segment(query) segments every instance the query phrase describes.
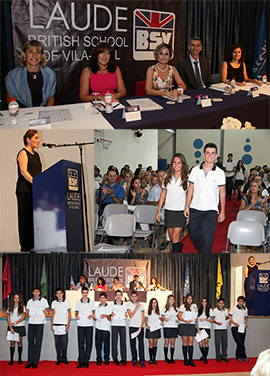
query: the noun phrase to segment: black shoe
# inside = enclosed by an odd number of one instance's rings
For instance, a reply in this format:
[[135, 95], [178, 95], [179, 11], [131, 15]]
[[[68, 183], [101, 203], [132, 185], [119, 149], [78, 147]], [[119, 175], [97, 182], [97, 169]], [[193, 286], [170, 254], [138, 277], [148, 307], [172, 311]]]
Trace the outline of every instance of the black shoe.
[[126, 363], [127, 365], [126, 360], [122, 360], [121, 362], [125, 367]]
[[83, 363], [79, 363], [77, 366], [77, 368], [83, 368], [85, 365]]
[[229, 361], [226, 357], [225, 358], [221, 358], [222, 361], [223, 359], [223, 361], [228, 363]]
[[165, 359], [166, 363], [170, 364], [172, 362], [168, 359], [169, 358]]
[[109, 365], [109, 361], [105, 361], [105, 365]]
[[157, 365], [158, 364], [156, 360], [154, 360], [153, 363], [155, 365]]
[[114, 361], [115, 365], [118, 365], [116, 366], [120, 365], [120, 363], [116, 358]]
[[101, 362], [99, 361], [97, 362], [96, 363], [97, 366], [101, 366]]
[[249, 362], [249, 359], [246, 357], [242, 359], [246, 362]]
[[221, 362], [221, 359], [219, 358], [216, 359], [217, 362]]
[[242, 362], [243, 362], [243, 359], [241, 358], [236, 358], [237, 361]]
[[150, 248], [152, 248], [153, 237], [151, 234], [147, 239], [148, 243]]
[[200, 361], [204, 361], [204, 356], [200, 356], [202, 357], [198, 360]]
[[23, 364], [23, 362], [24, 361], [20, 360], [19, 359], [18, 364]]
[[204, 364], [208, 364], [208, 361], [205, 357], [204, 360]]
[[188, 360], [184, 360], [184, 364], [185, 366], [189, 366], [189, 361]]
[[195, 362], [194, 364], [193, 360], [189, 360], [189, 365], [193, 367], [196, 367]]
[[145, 368], [145, 362], [144, 361], [140, 361], [140, 364], [142, 368]]
[[89, 362], [87, 362], [84, 364], [84, 368], [88, 368], [89, 366]]
[[26, 368], [30, 368], [34, 365], [32, 363], [28, 363], [25, 367]]
[[133, 360], [132, 363], [133, 366], [137, 366], [137, 360]]
[[167, 240], [163, 241], [160, 245], [160, 250], [163, 250], [167, 248], [169, 244], [169, 241], [165, 241]]
[[69, 364], [68, 360], [63, 361], [64, 364], [68, 365]]
[[9, 366], [13, 365], [14, 363], [15, 362], [11, 361], [9, 362]]
[[175, 363], [174, 359], [171, 359], [170, 362], [171, 364], [175, 364]]
[[61, 363], [61, 361], [57, 361], [56, 364], [56, 365], [60, 365]]
[[152, 365], [153, 363], [153, 361], [151, 360], [149, 360], [149, 364]]
[[32, 369], [34, 369], [38, 368], [38, 363], [35, 363], [32, 365]]

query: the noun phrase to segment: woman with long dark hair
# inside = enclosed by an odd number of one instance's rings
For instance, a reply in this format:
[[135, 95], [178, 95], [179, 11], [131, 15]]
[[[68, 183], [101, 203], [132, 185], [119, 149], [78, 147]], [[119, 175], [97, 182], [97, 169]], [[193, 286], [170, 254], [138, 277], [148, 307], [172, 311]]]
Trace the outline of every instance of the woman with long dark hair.
[[202, 297], [200, 305], [198, 309], [198, 317], [197, 326], [199, 331], [204, 330], [208, 333], [208, 337], [201, 341], [199, 343], [200, 350], [202, 354], [200, 361], [204, 361], [205, 365], [206, 364], [208, 363], [207, 358], [209, 350], [209, 340], [211, 337], [211, 323], [213, 322], [212, 315], [213, 317], [212, 310], [209, 305], [209, 301], [207, 297]]
[[147, 312], [146, 313], [145, 318], [146, 332], [146, 336], [144, 337], [148, 338], [149, 342], [149, 364], [157, 364], [156, 359], [157, 347], [158, 339], [161, 338], [161, 331], [160, 329], [154, 330], [151, 331], [151, 324], [155, 325], [154, 324], [160, 321], [161, 317], [158, 302], [156, 298], [152, 298], [149, 303]]
[[95, 287], [95, 291], [108, 291], [108, 289], [105, 279], [103, 277], [100, 277], [97, 279], [97, 283]]
[[142, 188], [142, 181], [140, 177], [134, 177], [131, 182], [130, 184], [130, 188], [127, 195], [127, 200], [129, 205], [142, 205], [146, 204], [148, 195], [148, 193], [146, 190]]
[[241, 189], [245, 181], [245, 168], [241, 159], [237, 163], [235, 170], [235, 174], [234, 176], [235, 182], [234, 180], [235, 190], [238, 192], [237, 201], [240, 201], [241, 199]]
[[[25, 307], [22, 296], [16, 292], [10, 299], [7, 311], [7, 317], [8, 329], [12, 334], [19, 333], [19, 341], [17, 342], [18, 346], [18, 364], [22, 364], [22, 353], [23, 349], [22, 342], [23, 337], [26, 335], [25, 326]], [[9, 365], [13, 365], [14, 361], [13, 361], [15, 349], [15, 341], [10, 341], [10, 360]]]
[[239, 44], [232, 44], [229, 48], [225, 55], [225, 60], [223, 63], [221, 71], [221, 81], [225, 83], [234, 79], [235, 79], [237, 85], [245, 86], [246, 82], [253, 82], [257, 84], [258, 80], [248, 78], [247, 73], [245, 62], [245, 52], [243, 46]]
[[42, 167], [39, 154], [34, 150], [39, 147], [40, 140], [37, 130], [30, 129], [23, 135], [24, 148], [19, 151], [17, 155], [17, 160], [18, 178], [16, 188], [16, 192], [18, 207], [18, 216], [19, 238], [21, 248], [21, 252], [31, 252], [34, 248], [34, 239], [33, 216], [33, 209], [32, 188], [33, 178], [40, 174]]
[[114, 50], [110, 44], [101, 42], [93, 50], [89, 66], [83, 69], [80, 78], [80, 98], [81, 102], [87, 102], [92, 101], [95, 99], [95, 95], [88, 93], [98, 93], [96, 98], [100, 100], [104, 100], [104, 96], [107, 90], [112, 94], [113, 101], [126, 96], [126, 90], [122, 74], [120, 69], [116, 63]]
[[[174, 295], [168, 295], [165, 307], [163, 308], [162, 313], [161, 321], [162, 319], [164, 326], [164, 348], [165, 362], [175, 364], [174, 358], [175, 343], [178, 333], [178, 310], [176, 304]], [[168, 356], [168, 349], [170, 343], [171, 349], [171, 356], [169, 360]]]
[[195, 325], [197, 318], [198, 313], [197, 306], [194, 302], [194, 298], [192, 294], [187, 294], [182, 305], [181, 305], [179, 309], [178, 318], [181, 322], [179, 326], [179, 334], [182, 339], [182, 347], [184, 359], [184, 366], [190, 366], [194, 367], [196, 366], [193, 360], [193, 346], [194, 338], [196, 334], [196, 325]]
[[165, 177], [162, 187], [162, 192], [159, 201], [157, 215], [157, 221], [160, 221], [160, 215], [161, 209], [165, 201], [165, 225], [168, 229], [170, 239], [172, 243], [172, 253], [182, 253], [182, 244], [180, 240], [181, 233], [186, 224], [186, 219], [184, 215], [185, 204], [187, 188], [188, 188], [188, 167], [185, 156], [182, 153], [178, 153], [173, 156], [167, 175]]

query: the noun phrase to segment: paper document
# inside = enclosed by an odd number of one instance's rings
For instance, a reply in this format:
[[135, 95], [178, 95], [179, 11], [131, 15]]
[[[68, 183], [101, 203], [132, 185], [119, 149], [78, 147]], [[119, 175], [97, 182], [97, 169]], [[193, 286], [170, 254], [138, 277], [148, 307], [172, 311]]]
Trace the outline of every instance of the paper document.
[[206, 331], [204, 329], [202, 330], [196, 334], [195, 338], [198, 343], [205, 339], [205, 338], [209, 337]]
[[240, 324], [238, 328], [238, 332], [241, 333], [245, 333], [245, 324]]
[[44, 313], [42, 309], [43, 308], [30, 308], [29, 313], [30, 316], [34, 316], [43, 317]]
[[7, 333], [6, 340], [10, 341], [14, 341], [19, 342], [19, 333], [16, 333], [16, 331], [13, 335], [11, 332], [12, 331], [7, 331]]
[[123, 320], [127, 317], [125, 317], [125, 313], [124, 312], [122, 313], [116, 313], [114, 317], [113, 315], [113, 320], [118, 320], [116, 321]]
[[141, 330], [140, 329], [135, 332], [131, 334], [131, 339], [134, 339], [135, 338], [140, 334]]
[[185, 311], [183, 315], [183, 318], [186, 320], [192, 320], [193, 325], [195, 322], [195, 320], [197, 316], [197, 312]]
[[156, 320], [155, 322], [149, 323], [150, 328], [150, 332], [153, 332], [162, 328], [162, 326], [160, 320]]
[[221, 322], [221, 325], [217, 328], [222, 329], [227, 329], [227, 328], [229, 325], [230, 320], [224, 320], [219, 322]]
[[64, 109], [60, 110], [40, 110], [39, 113], [39, 118], [44, 118], [48, 117], [51, 119], [51, 123], [53, 123], [65, 121], [70, 121], [74, 120], [70, 110], [68, 109]]
[[88, 319], [87, 315], [79, 315], [79, 318], [81, 319], [77, 320], [78, 325], [79, 324], [80, 325], [84, 325], [86, 326], [90, 324], [90, 319]]
[[169, 322], [174, 322], [178, 321], [177, 316], [176, 314], [169, 314], [168, 317]]
[[53, 326], [54, 331], [54, 335], [62, 335], [66, 334], [66, 332], [65, 325], [62, 325], [58, 326]]
[[138, 106], [140, 107], [140, 111], [150, 111], [159, 110], [163, 110], [163, 107], [158, 104], [151, 99], [149, 98], [135, 98], [137, 99], [133, 99], [127, 100], [127, 103], [132, 106]]

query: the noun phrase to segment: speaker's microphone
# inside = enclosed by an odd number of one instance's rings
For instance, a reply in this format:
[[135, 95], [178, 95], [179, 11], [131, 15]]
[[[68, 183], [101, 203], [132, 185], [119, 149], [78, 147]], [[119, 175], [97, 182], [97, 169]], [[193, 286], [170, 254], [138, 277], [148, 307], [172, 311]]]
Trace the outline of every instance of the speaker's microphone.
[[45, 147], [52, 148], [53, 147], [57, 147], [58, 145], [58, 144], [44, 143], [42, 143], [42, 146]]

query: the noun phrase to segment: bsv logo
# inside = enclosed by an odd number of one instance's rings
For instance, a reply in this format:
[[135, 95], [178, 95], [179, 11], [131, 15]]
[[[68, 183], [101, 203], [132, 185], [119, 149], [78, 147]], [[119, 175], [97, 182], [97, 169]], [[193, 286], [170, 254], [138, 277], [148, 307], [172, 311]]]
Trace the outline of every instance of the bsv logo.
[[267, 273], [259, 273], [259, 283], [262, 284], [269, 283], [269, 279], [268, 278], [269, 274]]
[[166, 43], [170, 45], [174, 49], [175, 20], [175, 14], [167, 12], [156, 11], [140, 9], [134, 9], [133, 26], [133, 58], [136, 60], [154, 60], [153, 52], [156, 47], [161, 43]]

